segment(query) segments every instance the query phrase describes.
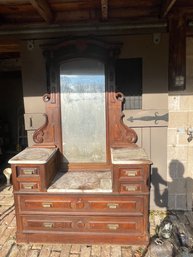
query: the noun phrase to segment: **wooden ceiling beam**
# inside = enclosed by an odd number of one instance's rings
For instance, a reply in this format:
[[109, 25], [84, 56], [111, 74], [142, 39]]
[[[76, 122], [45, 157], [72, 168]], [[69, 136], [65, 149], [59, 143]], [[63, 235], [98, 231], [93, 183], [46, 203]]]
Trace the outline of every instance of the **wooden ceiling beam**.
[[43, 19], [48, 23], [51, 23], [53, 21], [54, 17], [51, 9], [46, 0], [30, 0], [30, 2], [33, 6], [38, 12]]
[[162, 3], [160, 13], [160, 17], [162, 18], [166, 17], [169, 12], [170, 10], [171, 12], [172, 7], [173, 7], [177, 0], [162, 0]]
[[20, 52], [20, 50], [19, 45], [15, 44], [5, 43], [1, 43], [0, 41], [0, 53], [7, 53]]
[[102, 20], [107, 20], [108, 18], [108, 0], [101, 0], [101, 6]]
[[20, 40], [12, 39], [11, 38], [7, 39], [3, 38], [5, 39], [0, 39], [0, 53], [10, 53], [14, 52], [12, 53], [20, 52]]

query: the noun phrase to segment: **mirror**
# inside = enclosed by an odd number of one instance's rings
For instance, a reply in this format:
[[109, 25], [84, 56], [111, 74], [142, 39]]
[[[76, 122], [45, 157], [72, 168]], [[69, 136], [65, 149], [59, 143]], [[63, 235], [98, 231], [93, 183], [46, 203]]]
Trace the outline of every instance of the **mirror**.
[[105, 72], [105, 68], [103, 63], [94, 59], [78, 58], [76, 59], [72, 59], [61, 63], [60, 68], [60, 90], [61, 110], [62, 132], [62, 144], [64, 160], [71, 163], [102, 163], [106, 162], [106, 121]]

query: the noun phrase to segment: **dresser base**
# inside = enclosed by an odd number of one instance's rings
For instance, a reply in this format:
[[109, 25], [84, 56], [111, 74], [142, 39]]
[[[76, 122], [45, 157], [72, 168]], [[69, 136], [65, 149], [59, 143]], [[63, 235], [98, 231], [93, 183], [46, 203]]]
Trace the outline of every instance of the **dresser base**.
[[92, 234], [73, 233], [55, 233], [49, 234], [41, 232], [35, 233], [22, 233], [18, 232], [17, 231], [16, 236], [17, 243], [53, 243], [70, 244], [68, 243], [75, 244], [108, 244], [139, 245], [144, 245], [144, 246], [148, 245], [149, 241], [149, 239], [148, 235], [138, 236], [132, 235], [134, 236], [129, 236], [125, 234], [118, 234], [116, 235], [112, 234], [108, 235], [104, 233], [96, 234]]

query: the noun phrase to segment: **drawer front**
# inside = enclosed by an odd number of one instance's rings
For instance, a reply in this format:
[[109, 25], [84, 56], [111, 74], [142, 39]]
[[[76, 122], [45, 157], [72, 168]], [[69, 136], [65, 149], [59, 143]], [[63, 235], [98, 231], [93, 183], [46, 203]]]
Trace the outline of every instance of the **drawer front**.
[[142, 183], [120, 183], [119, 190], [120, 193], [131, 193], [135, 194], [137, 193], [148, 192], [149, 190], [147, 186]]
[[32, 167], [20, 167], [20, 166], [16, 168], [17, 177], [24, 177], [28, 176], [32, 177], [39, 176], [40, 172], [40, 170], [38, 166]]
[[119, 217], [113, 218], [112, 217], [105, 220], [101, 218], [89, 220], [88, 225], [89, 231], [98, 232], [105, 232], [120, 233], [118, 232], [127, 233], [140, 233], [144, 230], [142, 230], [143, 224], [143, 218], [141, 217], [137, 217], [121, 218], [117, 218]]
[[112, 216], [105, 217], [101, 216], [97, 217], [87, 216], [65, 216], [67, 217], [61, 216], [34, 216], [23, 216], [22, 219], [23, 230], [26, 232], [29, 231], [39, 231], [62, 232], [91, 232], [98, 233], [96, 232], [113, 233], [130, 233], [141, 234], [144, 230], [144, 222], [143, 217], [110, 217]]
[[144, 173], [142, 168], [123, 168], [119, 169], [119, 180], [136, 180], [140, 181], [144, 179]]
[[130, 197], [126, 196], [119, 197], [117, 196], [109, 197], [105, 196], [101, 197], [80, 197], [60, 196], [56, 196], [48, 195], [50, 196], [28, 195], [18, 195], [18, 203], [20, 207], [21, 212], [52, 212], [84, 212], [107, 213], [135, 213], [142, 214], [144, 210], [144, 196], [138, 197], [134, 196]]
[[19, 190], [24, 191], [38, 191], [40, 190], [39, 183], [37, 182], [21, 182], [17, 183], [19, 184]]

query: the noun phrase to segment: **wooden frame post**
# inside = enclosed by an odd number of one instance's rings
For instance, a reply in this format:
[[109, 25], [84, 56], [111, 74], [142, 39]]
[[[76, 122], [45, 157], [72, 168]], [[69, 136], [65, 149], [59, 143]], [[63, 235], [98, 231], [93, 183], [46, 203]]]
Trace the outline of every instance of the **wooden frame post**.
[[169, 17], [169, 75], [168, 73], [169, 79], [169, 91], [174, 91], [185, 90], [186, 80], [186, 20], [183, 14], [176, 14]]

